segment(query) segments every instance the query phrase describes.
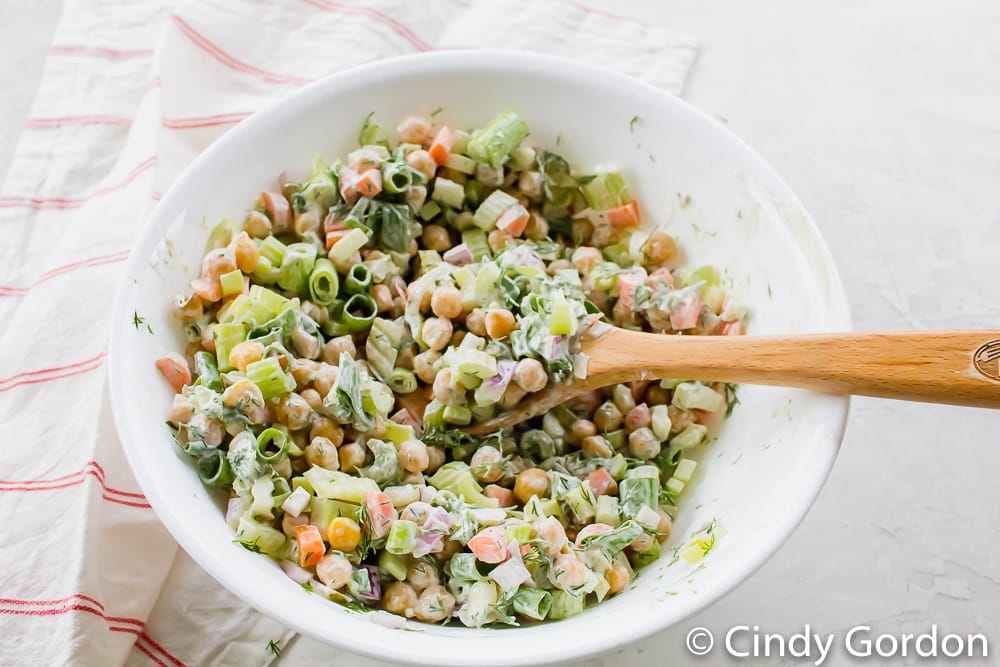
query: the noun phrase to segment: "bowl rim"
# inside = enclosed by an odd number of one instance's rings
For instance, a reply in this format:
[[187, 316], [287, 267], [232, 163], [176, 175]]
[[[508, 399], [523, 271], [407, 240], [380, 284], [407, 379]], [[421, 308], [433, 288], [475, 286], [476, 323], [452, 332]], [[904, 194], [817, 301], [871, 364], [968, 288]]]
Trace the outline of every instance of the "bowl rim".
[[[154, 245], [164, 234], [151, 223], [172, 207], [179, 190], [203, 162], [239, 143], [248, 129], [271, 122], [272, 113], [281, 105], [323, 95], [326, 88], [377, 75], [380, 71], [409, 70], [415, 74], [469, 71], [526, 70], [556, 77], [569, 69], [618, 86], [639, 88], [688, 114], [711, 123], [785, 190], [782, 194], [802, 213], [802, 223], [822, 260], [821, 269], [827, 277], [831, 306], [827, 313], [834, 330], [850, 331], [851, 320], [844, 287], [831, 254], [815, 222], [790, 187], [768, 162], [729, 128], [685, 100], [639, 79], [562, 57], [528, 52], [483, 49], [427, 52], [383, 59], [348, 68], [317, 80], [271, 102], [214, 141], [184, 168], [146, 218], [133, 246], [115, 296], [109, 347], [109, 386], [115, 426], [131, 470], [154, 512], [173, 538], [214, 580], [259, 612], [321, 642], [376, 659], [410, 664], [465, 665], [468, 661], [457, 655], [420, 656], [406, 651], [407, 642], [348, 642], [337, 636], [323, 635], [291, 614], [271, 607], [219, 560], [205, 556], [196, 539], [186, 530], [179, 518], [165, 509], [170, 503], [141, 463], [138, 445], [129, 438], [128, 418], [121, 406], [125, 368], [120, 351], [124, 328], [113, 324], [124, 321], [131, 284], [128, 277], [136, 275]], [[618, 628], [617, 637], [577, 644], [538, 646], [530, 657], [480, 656], [476, 661], [483, 665], [551, 664], [603, 654], [683, 622], [736, 589], [776, 553], [798, 527], [815, 502], [831, 472], [844, 438], [850, 409], [850, 397], [834, 397], [829, 424], [832, 443], [815, 467], [796, 510], [785, 515], [783, 527], [762, 543], [756, 554], [699, 589], [699, 596], [669, 622], [661, 622], [655, 614], [636, 626]]]

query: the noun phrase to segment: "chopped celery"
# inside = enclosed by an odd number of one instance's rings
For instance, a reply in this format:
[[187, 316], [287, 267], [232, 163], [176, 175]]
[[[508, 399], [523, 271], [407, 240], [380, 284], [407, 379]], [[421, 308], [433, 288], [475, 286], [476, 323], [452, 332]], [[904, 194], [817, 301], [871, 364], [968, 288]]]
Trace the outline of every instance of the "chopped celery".
[[547, 617], [554, 620], [559, 620], [571, 617], [580, 614], [584, 608], [585, 596], [581, 594], [576, 594], [561, 590], [554, 590], [551, 592], [552, 602], [550, 610]]
[[237, 269], [228, 273], [224, 274], [219, 278], [223, 297], [225, 297], [240, 293], [243, 289], [244, 283], [242, 272]]
[[661, 547], [659, 542], [654, 540], [651, 547], [645, 551], [641, 552], [634, 552], [631, 556], [631, 563], [637, 568], [651, 563], [658, 559], [661, 553]]
[[464, 187], [460, 184], [442, 177], [437, 177], [434, 182], [434, 187], [431, 196], [432, 200], [453, 209], [461, 209], [464, 199]]
[[609, 532], [592, 536], [584, 539], [581, 545], [586, 549], [598, 549], [604, 552], [610, 557], [612, 557], [626, 548], [638, 537], [644, 533], [643, 527], [636, 520], [629, 519]]
[[457, 461], [452, 461], [441, 466], [436, 473], [426, 481], [436, 489], [449, 491], [465, 499], [467, 503], [488, 507], [499, 507], [499, 502], [495, 499], [484, 495], [480, 486], [473, 476], [472, 472], [467, 463]]
[[368, 235], [363, 229], [355, 228], [350, 230], [347, 234], [335, 243], [330, 250], [329, 257], [333, 262], [344, 262], [352, 255], [363, 247], [368, 241]]
[[609, 461], [605, 468], [612, 478], [617, 481], [625, 477], [627, 472], [627, 462], [624, 456], [620, 453], [614, 455]]
[[705, 425], [692, 423], [670, 440], [670, 448], [685, 449], [697, 446], [703, 443], [707, 437], [708, 428]]
[[515, 541], [519, 544], [527, 544], [532, 538], [534, 530], [531, 525], [527, 523], [510, 525], [506, 528], [508, 543]]
[[626, 478], [619, 483], [619, 494], [621, 515], [626, 518], [634, 518], [643, 506], [656, 510], [658, 506], [658, 483], [657, 479], [646, 477], [644, 478]]
[[269, 236], [261, 243], [260, 250], [261, 257], [266, 258], [275, 267], [281, 266], [287, 253], [287, 246], [273, 236]]
[[428, 201], [418, 210], [418, 215], [422, 220], [427, 221], [431, 220], [441, 213], [441, 207], [435, 201]]
[[584, 524], [589, 522], [594, 518], [595, 514], [596, 499], [593, 494], [588, 482], [584, 481], [583, 483], [569, 490], [562, 498], [572, 512], [575, 518], [577, 523]]
[[280, 267], [277, 282], [279, 286], [288, 291], [300, 293], [305, 291], [308, 285], [310, 275], [315, 264], [317, 253], [316, 246], [310, 243], [295, 243], [287, 246], [287, 251]]
[[462, 375], [469, 375], [483, 380], [491, 378], [497, 374], [497, 359], [487, 352], [468, 348], [450, 348], [442, 358], [442, 361], [456, 373]]
[[336, 300], [339, 288], [339, 276], [332, 262], [326, 258], [321, 258], [316, 261], [308, 280], [309, 292], [314, 302], [323, 305], [328, 305]]
[[388, 496], [390, 500], [397, 509], [401, 509], [412, 503], [417, 502], [420, 498], [420, 487], [414, 484], [400, 484], [402, 485], [385, 486], [382, 491]]
[[386, 550], [379, 553], [378, 566], [398, 581], [405, 581], [411, 558], [409, 555], [399, 554], [394, 554]]
[[515, 611], [523, 615], [536, 620], [544, 620], [549, 613], [552, 606], [552, 592], [537, 588], [522, 587], [517, 590], [513, 597], [512, 602]]
[[401, 555], [412, 553], [415, 541], [417, 530], [417, 525], [414, 521], [398, 519], [393, 522], [389, 532], [385, 548], [390, 554]]
[[239, 521], [236, 533], [236, 542], [240, 544], [249, 550], [265, 554], [277, 560], [281, 555], [286, 542], [286, 536], [281, 532], [267, 525], [247, 517], [242, 517]]
[[[473, 261], [477, 262], [483, 259], [488, 259], [492, 257], [492, 253], [488, 244], [486, 233], [482, 230], [473, 228], [462, 232], [462, 243], [464, 243], [472, 254]], [[487, 264], [482, 267], [488, 266], [496, 266], [491, 264]], [[499, 268], [496, 274], [499, 275]]]
[[659, 482], [660, 472], [658, 466], [646, 464], [638, 466], [628, 471], [625, 476], [628, 479], [635, 479], [650, 478], [656, 480], [657, 485]]
[[379, 492], [379, 487], [375, 481], [367, 478], [359, 477], [336, 471], [331, 471], [317, 466], [313, 466], [303, 474], [313, 487], [318, 496], [350, 503], [361, 503], [366, 492], [372, 491]]
[[246, 368], [247, 378], [259, 387], [265, 400], [288, 393], [294, 390], [296, 386], [295, 380], [291, 375], [284, 372], [277, 357], [269, 357], [259, 361], [248, 364]]
[[474, 174], [476, 170], [476, 161], [462, 155], [452, 153], [447, 156], [444, 167], [469, 175]]
[[526, 122], [515, 113], [507, 111], [498, 115], [468, 142], [466, 153], [477, 162], [488, 164], [492, 167], [499, 167], [514, 148], [527, 136], [529, 131]]
[[670, 494], [676, 497], [682, 493], [686, 485], [684, 482], [672, 476], [665, 484], [664, 487]]
[[230, 363], [229, 358], [230, 353], [237, 344], [244, 341], [248, 332], [248, 328], [244, 324], [228, 323], [219, 323], [212, 329], [212, 333], [216, 349], [217, 364], [220, 371], [224, 372], [233, 370], [234, 366]]
[[[615, 451], [624, 449], [627, 443], [627, 435], [623, 428], [603, 434], [605, 438]], [[615, 480], [620, 479], [616, 477]]]
[[689, 482], [697, 466], [697, 462], [691, 459], [682, 458], [678, 463], [673, 475], [673, 477], [685, 483]]
[[708, 386], [697, 382], [682, 382], [674, 388], [672, 404], [681, 410], [699, 409], [711, 412], [715, 412], [724, 408], [726, 404], [724, 397]]
[[414, 439], [416, 437], [412, 426], [401, 424], [388, 420], [385, 424], [385, 430], [384, 435], [385, 439], [393, 443], [397, 446], [408, 440]]
[[533, 148], [524, 146], [517, 146], [510, 151], [508, 165], [511, 170], [516, 171], [530, 170], [534, 165], [536, 157], [536, 152]]
[[334, 519], [340, 517], [350, 518], [356, 522], [360, 521], [360, 506], [354, 504], [332, 499], [314, 496], [310, 501], [309, 512], [309, 522], [320, 528], [321, 532], [325, 532], [329, 523]]
[[454, 425], [463, 426], [470, 424], [472, 419], [471, 410], [465, 406], [453, 405], [447, 405], [444, 409], [442, 417], [445, 423]]
[[562, 293], [559, 291], [553, 291], [552, 310], [549, 329], [552, 335], [570, 335], [573, 331], [573, 316], [569, 305]]
[[599, 211], [613, 208], [624, 205], [631, 199], [623, 178], [619, 172], [608, 172], [597, 175], [587, 183], [581, 186], [581, 190], [590, 208]]
[[595, 522], [602, 523], [615, 527], [620, 524], [619, 503], [617, 496], [607, 495], [602, 495], [597, 498], [597, 504], [595, 514]]
[[493, 229], [498, 218], [507, 210], [518, 203], [517, 199], [501, 190], [495, 190], [480, 204], [475, 213], [473, 219], [474, 224], [482, 230], [488, 231]]
[[442, 263], [442, 257], [437, 251], [431, 250], [419, 250], [418, 255], [421, 267], [425, 270], [427, 270]]

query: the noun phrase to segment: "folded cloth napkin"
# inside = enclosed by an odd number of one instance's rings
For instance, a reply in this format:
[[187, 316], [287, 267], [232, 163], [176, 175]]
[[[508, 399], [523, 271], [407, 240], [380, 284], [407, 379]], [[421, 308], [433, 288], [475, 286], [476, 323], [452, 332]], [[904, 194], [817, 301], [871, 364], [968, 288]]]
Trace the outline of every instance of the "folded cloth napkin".
[[123, 457], [111, 417], [104, 370], [111, 300], [131, 245], [148, 212], [181, 169], [218, 136], [268, 102], [324, 75], [373, 59], [447, 48], [506, 48], [557, 54], [615, 69], [679, 94], [695, 54], [694, 42], [662, 28], [602, 13], [571, 1], [371, 0], [205, 0], [180, 4], [159, 0], [67, 0], [47, 59], [42, 82], [0, 196], [0, 411], [5, 443], [0, 476], [0, 511], [6, 523], [0, 550], [0, 662], [4, 665], [264, 665], [273, 660], [292, 632], [243, 604], [204, 574], [174, 543], [140, 494]]

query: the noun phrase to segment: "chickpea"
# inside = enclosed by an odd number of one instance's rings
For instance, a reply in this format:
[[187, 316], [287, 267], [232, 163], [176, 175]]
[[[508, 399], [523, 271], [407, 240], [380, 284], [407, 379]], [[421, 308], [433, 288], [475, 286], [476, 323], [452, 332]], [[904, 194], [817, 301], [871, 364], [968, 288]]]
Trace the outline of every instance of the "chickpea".
[[379, 168], [382, 162], [382, 159], [378, 152], [371, 148], [362, 147], [348, 153], [347, 160], [348, 167], [354, 170], [360, 174], [366, 171]]
[[621, 238], [621, 232], [616, 228], [608, 224], [602, 224], [596, 226], [590, 236], [590, 242], [596, 247], [605, 247], [618, 242]]
[[423, 245], [427, 249], [436, 251], [440, 253], [446, 251], [452, 247], [452, 241], [449, 232], [445, 227], [435, 224], [429, 224], [424, 227], [421, 238]]
[[400, 513], [399, 519], [411, 521], [419, 525], [423, 525], [432, 507], [429, 503], [418, 500], [407, 505]]
[[538, 360], [531, 358], [526, 358], [518, 361], [512, 378], [515, 384], [528, 393], [539, 391], [546, 386], [548, 379], [544, 366]]
[[213, 354], [216, 354], [216, 348], [213, 333], [216, 324], [212, 324], [203, 328], [200, 343], [203, 349]]
[[437, 317], [426, 319], [421, 329], [421, 336], [430, 349], [436, 350], [440, 350], [447, 346], [451, 338], [453, 331], [453, 327], [450, 320]]
[[309, 234], [315, 234], [318, 230], [320, 226], [320, 220], [316, 213], [307, 210], [300, 213], [296, 214], [293, 226], [295, 233], [300, 237], [304, 237]]
[[624, 421], [625, 429], [629, 434], [640, 428], [649, 427], [651, 423], [651, 416], [649, 408], [644, 402], [632, 408], [625, 416]]
[[359, 524], [349, 517], [337, 517], [330, 522], [327, 527], [326, 534], [327, 541], [331, 549], [347, 552], [353, 551], [360, 544], [361, 532]]
[[656, 529], [659, 534], [655, 538], [661, 543], [665, 542], [670, 536], [672, 529], [672, 520], [669, 514], [661, 508], [658, 508], [658, 512], [660, 519]]
[[634, 539], [630, 546], [634, 552], [640, 553], [650, 550], [656, 542], [655, 537], [646, 533], [642, 533]]
[[243, 223], [243, 228], [251, 238], [265, 238], [271, 234], [272, 227], [270, 219], [263, 213], [259, 211], [253, 210], [248, 213]]
[[500, 451], [494, 447], [485, 445], [478, 448], [471, 458], [470, 466], [476, 479], [480, 481], [489, 483], [498, 481], [504, 474], [501, 463], [503, 456]]
[[671, 432], [680, 432], [696, 421], [696, 415], [690, 411], [680, 409], [673, 405], [668, 406], [668, 415], [671, 420]]
[[432, 295], [431, 306], [432, 311], [437, 317], [450, 320], [456, 318], [463, 312], [461, 292], [452, 284], [446, 284], [437, 288]]
[[521, 173], [518, 180], [518, 188], [521, 193], [530, 200], [536, 202], [541, 200], [542, 194], [543, 177], [538, 171], [527, 171]]
[[302, 396], [294, 392], [284, 396], [278, 400], [276, 407], [276, 414], [279, 421], [287, 426], [291, 430], [296, 431], [308, 427], [313, 414], [312, 409]]
[[658, 383], [653, 383], [646, 391], [644, 398], [645, 402], [651, 406], [669, 404], [671, 399], [671, 391], [663, 387]]
[[408, 115], [401, 120], [396, 129], [398, 134], [403, 142], [417, 144], [425, 144], [429, 142], [430, 138], [431, 123], [429, 119], [425, 117], [413, 115]]
[[429, 462], [428, 448], [422, 441], [413, 439], [405, 441], [399, 445], [398, 454], [398, 460], [401, 467], [408, 472], [421, 472], [427, 469]]
[[189, 398], [182, 394], [175, 394], [173, 399], [168, 418], [171, 423], [176, 426], [187, 423], [192, 417], [194, 413], [193, 407]]
[[434, 368], [434, 364], [440, 359], [441, 353], [434, 350], [428, 350], [418, 354], [413, 357], [413, 369], [418, 378], [422, 381], [428, 384], [433, 383], [438, 371]]
[[504, 171], [502, 166], [494, 168], [486, 164], [477, 164], [475, 178], [486, 188], [498, 188], [504, 181]]
[[245, 374], [248, 365], [262, 359], [264, 352], [264, 347], [260, 342], [252, 341], [243, 341], [234, 346], [230, 352], [228, 359], [231, 365], [238, 369], [240, 373]]
[[432, 585], [423, 590], [418, 599], [415, 615], [419, 620], [427, 622], [439, 622], [451, 617], [456, 602], [454, 596], [442, 585]]
[[325, 398], [336, 383], [339, 371], [338, 367], [327, 363], [322, 363], [314, 374], [312, 382], [313, 387]]
[[455, 554], [463, 550], [463, 545], [459, 542], [454, 540], [446, 539], [441, 551], [437, 555], [439, 562], [443, 563], [449, 560]]
[[[404, 199], [406, 205], [410, 207], [413, 212], [418, 212], [424, 204], [427, 196], [427, 188], [422, 185], [413, 184], [406, 192]], [[411, 252], [410, 255], [415, 254]]]
[[236, 408], [242, 412], [247, 412], [255, 408], [259, 408], [264, 406], [264, 400], [261, 390], [253, 383], [248, 380], [239, 380], [225, 389], [222, 395], [222, 402], [225, 407]]
[[284, 512], [282, 520], [282, 530], [288, 537], [295, 538], [296, 536], [296, 526], [305, 525], [309, 523], [309, 516], [307, 512], [303, 512], [296, 517]]
[[626, 586], [630, 579], [628, 569], [619, 563], [615, 563], [610, 569], [605, 572], [605, 577], [610, 585], [609, 590], [609, 594], [614, 594], [620, 592]]
[[549, 225], [546, 219], [540, 213], [532, 212], [531, 217], [528, 222], [524, 233], [525, 237], [534, 241], [544, 240], [549, 235]]
[[200, 297], [195, 294], [185, 297], [178, 297], [172, 305], [171, 311], [173, 316], [180, 321], [186, 323], [200, 319], [203, 314], [203, 303]]
[[237, 270], [236, 258], [234, 252], [228, 248], [222, 248], [212, 251], [205, 255], [202, 262], [202, 276], [216, 278], [227, 273]]
[[351, 563], [343, 556], [339, 554], [328, 554], [319, 561], [316, 566], [316, 574], [322, 583], [336, 590], [343, 588], [350, 582], [353, 571]]
[[279, 462], [273, 464], [273, 469], [278, 475], [287, 479], [293, 474], [293, 470], [290, 459], [287, 456], [282, 458]]
[[514, 493], [518, 500], [526, 504], [532, 496], [543, 496], [549, 488], [549, 481], [547, 473], [543, 470], [539, 468], [528, 468], [517, 475], [514, 486]]
[[300, 357], [312, 360], [319, 358], [322, 350], [321, 345], [317, 337], [301, 329], [297, 329], [292, 332], [291, 337], [292, 346]]
[[322, 354], [323, 361], [329, 364], [339, 364], [341, 354], [345, 353], [349, 354], [352, 358], [356, 358], [357, 354], [356, 347], [350, 334], [333, 338], [325, 344]]
[[424, 560], [420, 559], [416, 559], [410, 563], [405, 579], [418, 593], [431, 586], [439, 585], [439, 575], [436, 567]]
[[575, 553], [562, 553], [556, 557], [552, 567], [553, 582], [558, 588], [569, 589], [583, 585], [586, 580], [586, 576], [587, 572], [579, 558]]
[[317, 466], [334, 471], [339, 470], [340, 466], [338, 450], [334, 444], [327, 438], [320, 436], [313, 439], [305, 448], [305, 459], [310, 465]]
[[558, 259], [549, 263], [549, 264], [546, 270], [549, 275], [555, 275], [556, 272], [560, 270], [574, 268], [572, 264], [568, 260], [564, 259]]
[[554, 517], [544, 517], [535, 520], [532, 524], [538, 538], [546, 543], [544, 550], [549, 557], [555, 558], [569, 542], [565, 529], [558, 519]]
[[326, 308], [322, 307], [311, 301], [306, 300], [302, 302], [301, 306], [303, 313], [318, 324], [323, 324], [328, 320], [329, 314]]
[[382, 602], [382, 606], [385, 611], [409, 617], [414, 616], [418, 599], [417, 594], [411, 585], [403, 582], [394, 582], [387, 587], [383, 594]]
[[426, 150], [419, 149], [411, 152], [406, 156], [406, 164], [425, 176], [429, 180], [434, 177], [437, 167], [437, 163]]
[[371, 291], [371, 295], [375, 301], [378, 312], [382, 313], [390, 311], [393, 306], [393, 298], [390, 290], [388, 286], [384, 284], [376, 284]]
[[300, 394], [313, 410], [318, 412], [323, 409], [323, 399], [315, 389], [308, 388], [301, 391]]
[[671, 260], [677, 255], [677, 246], [675, 241], [672, 236], [661, 230], [657, 230], [651, 234], [649, 238], [643, 246], [642, 251], [647, 261], [647, 266], [654, 266], [662, 264]]
[[451, 404], [455, 397], [455, 393], [452, 387], [452, 373], [449, 368], [445, 368], [438, 371], [433, 384], [432, 391], [433, 398], [444, 404]]
[[516, 325], [515, 317], [511, 311], [503, 308], [495, 308], [487, 310], [484, 322], [487, 334], [492, 338], [499, 339], [506, 337], [515, 329]]
[[431, 474], [437, 470], [440, 466], [444, 464], [446, 457], [446, 453], [443, 447], [437, 446], [430, 446], [428, 449], [428, 465], [424, 472], [427, 474]]
[[622, 384], [613, 386], [612, 395], [612, 400], [622, 414], [627, 414], [636, 404], [629, 387]]
[[588, 276], [591, 272], [602, 260], [602, 256], [601, 252], [598, 248], [587, 246], [580, 246], [574, 250], [572, 257], [572, 261], [578, 272], [583, 276]]
[[569, 430], [566, 435], [566, 441], [572, 444], [580, 444], [583, 439], [596, 435], [597, 431], [595, 424], [592, 421], [584, 419], [578, 419], [572, 423]]
[[513, 240], [513, 236], [507, 231], [499, 229], [494, 229], [488, 234], [487, 243], [493, 252], [497, 252], [505, 247], [510, 242]]
[[603, 436], [597, 435], [594, 435], [583, 438], [581, 442], [581, 450], [586, 458], [592, 458], [599, 457], [605, 458], [613, 456], [613, 451], [609, 443]]
[[318, 363], [312, 360], [304, 359], [294, 359], [290, 371], [297, 383], [297, 387], [304, 388], [313, 382], [316, 373], [320, 367]]
[[[323, 437], [331, 441], [335, 447], [339, 447], [343, 443], [344, 437], [344, 433], [341, 426], [329, 418], [322, 416], [317, 416], [314, 419], [309, 432], [310, 441], [317, 437]], [[305, 396], [305, 391], [302, 395]]]
[[346, 473], [356, 473], [358, 468], [364, 465], [367, 453], [364, 446], [356, 442], [343, 444], [338, 450], [340, 466], [341, 470]]
[[608, 432], [616, 430], [621, 427], [623, 419], [622, 413], [613, 401], [606, 401], [600, 406], [596, 410], [593, 415], [593, 420], [598, 430], [602, 432]]
[[526, 392], [516, 384], [509, 384], [499, 402], [502, 407], [508, 409], [512, 408], [518, 404], [523, 399], [526, 394]]
[[648, 460], [653, 458], [659, 454], [661, 450], [661, 445], [659, 441], [653, 433], [648, 427], [642, 427], [632, 432], [629, 436], [628, 441], [629, 452], [634, 456], [641, 459]]
[[465, 324], [467, 329], [469, 332], [478, 336], [486, 336], [485, 317], [486, 313], [483, 309], [475, 308], [467, 315]]

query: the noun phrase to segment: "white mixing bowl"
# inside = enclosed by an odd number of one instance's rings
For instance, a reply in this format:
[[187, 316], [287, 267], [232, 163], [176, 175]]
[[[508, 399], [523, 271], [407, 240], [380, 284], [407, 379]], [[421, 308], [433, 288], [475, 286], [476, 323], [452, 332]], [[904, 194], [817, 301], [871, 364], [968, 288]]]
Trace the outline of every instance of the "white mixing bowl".
[[[684, 494], [668, 548], [684, 544], [713, 518], [719, 527], [715, 547], [696, 565], [667, 555], [644, 570], [627, 591], [568, 620], [518, 628], [478, 629], [412, 624], [413, 633], [390, 629], [307, 592], [287, 578], [273, 561], [238, 546], [223, 519], [223, 501], [202, 486], [188, 457], [178, 450], [163, 424], [173, 393], [153, 366], [158, 355], [183, 348], [182, 328], [169, 318], [168, 305], [196, 273], [211, 222], [242, 216], [261, 189], [272, 186], [279, 171], [307, 169], [318, 154], [331, 159], [354, 148], [360, 123], [371, 110], [389, 127], [405, 114], [443, 109], [436, 121], [463, 128], [481, 126], [499, 111], [515, 110], [527, 120], [534, 145], [553, 148], [583, 169], [606, 163], [618, 163], [647, 220], [654, 219], [677, 238], [689, 264], [722, 266], [751, 310], [751, 333], [847, 331], [850, 321], [841, 283], [819, 232], [786, 184], [760, 157], [721, 124], [673, 96], [626, 77], [532, 54], [463, 51], [421, 55], [377, 62], [314, 83], [238, 125], [196, 159], [158, 204], [135, 246], [117, 296], [110, 348], [110, 387], [118, 431], [139, 484], [157, 514], [180, 545], [219, 582], [265, 614], [320, 640], [381, 659], [432, 665], [498, 665], [547, 664], [606, 651], [675, 624], [720, 598], [763, 564], [792, 532], [816, 497], [833, 464], [846, 425], [848, 399], [783, 388], [739, 387], [739, 404], [703, 457], [695, 479]], [[145, 317], [154, 331], [136, 330], [131, 321], [135, 311]]]

